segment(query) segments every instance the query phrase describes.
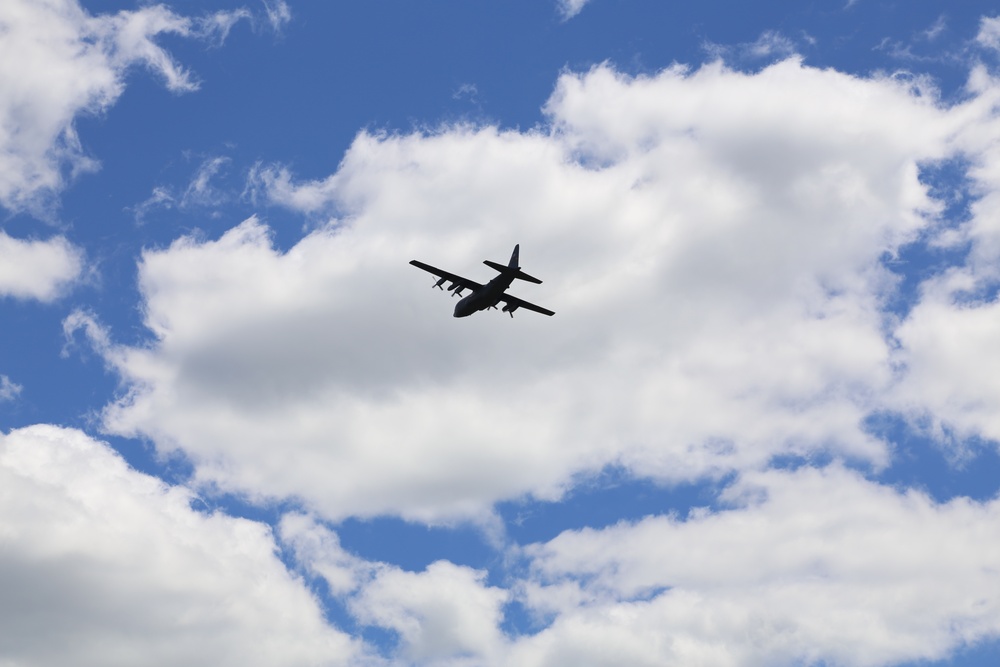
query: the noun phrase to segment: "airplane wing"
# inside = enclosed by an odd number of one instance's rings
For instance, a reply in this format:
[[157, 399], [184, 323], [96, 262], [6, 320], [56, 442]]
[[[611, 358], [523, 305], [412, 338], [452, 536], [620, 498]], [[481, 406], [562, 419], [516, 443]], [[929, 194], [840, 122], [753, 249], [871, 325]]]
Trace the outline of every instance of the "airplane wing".
[[518, 308], [523, 308], [549, 316], [554, 315], [554, 312], [545, 308], [541, 307], [508, 294], [505, 294], [500, 297], [501, 301], [504, 301], [507, 305], [504, 310], [511, 313]]
[[454, 285], [459, 285], [464, 289], [474, 290], [482, 287], [482, 285], [476, 282], [454, 274], [439, 269], [417, 260], [410, 260], [410, 264], [435, 275], [442, 279], [439, 284], [445, 281], [451, 282]]

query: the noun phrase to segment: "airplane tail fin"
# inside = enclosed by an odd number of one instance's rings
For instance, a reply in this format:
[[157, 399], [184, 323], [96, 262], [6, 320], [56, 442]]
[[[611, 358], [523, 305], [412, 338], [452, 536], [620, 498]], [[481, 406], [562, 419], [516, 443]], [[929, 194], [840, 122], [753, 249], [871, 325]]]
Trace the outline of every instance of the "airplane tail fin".
[[502, 273], [511, 270], [515, 270], [514, 278], [538, 284], [542, 284], [542, 281], [527, 274], [519, 268], [519, 243], [514, 249], [508, 264], [506, 266], [490, 260], [484, 260], [484, 264]]

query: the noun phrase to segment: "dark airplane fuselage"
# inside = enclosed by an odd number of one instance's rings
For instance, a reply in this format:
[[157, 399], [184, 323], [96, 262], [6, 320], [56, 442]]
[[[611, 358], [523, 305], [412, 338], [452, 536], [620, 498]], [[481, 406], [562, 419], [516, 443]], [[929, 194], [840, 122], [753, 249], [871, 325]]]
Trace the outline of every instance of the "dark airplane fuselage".
[[506, 270], [479, 289], [462, 298], [456, 305], [454, 311], [454, 317], [466, 317], [476, 312], [496, 306], [500, 301], [501, 297], [510, 286], [515, 278], [517, 267]]

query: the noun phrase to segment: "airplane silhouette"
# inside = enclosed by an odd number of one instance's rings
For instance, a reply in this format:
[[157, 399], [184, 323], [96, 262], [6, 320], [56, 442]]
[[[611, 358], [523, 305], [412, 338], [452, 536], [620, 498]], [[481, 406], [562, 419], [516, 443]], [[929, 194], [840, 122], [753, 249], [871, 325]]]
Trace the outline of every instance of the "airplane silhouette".
[[505, 304], [501, 310], [513, 316], [515, 310], [522, 308], [550, 316], [554, 315], [554, 312], [505, 293], [515, 279], [539, 284], [543, 282], [523, 272], [518, 266], [519, 244], [514, 247], [509, 263], [505, 265], [485, 259], [483, 263], [501, 273], [484, 285], [454, 274], [439, 269], [414, 259], [409, 263], [440, 278], [433, 286], [444, 290], [443, 283], [452, 282], [448, 288], [453, 294], [461, 296], [463, 290], [468, 289], [473, 291], [468, 295], [463, 297], [455, 306], [454, 317], [465, 317], [482, 310], [496, 307], [502, 300]]

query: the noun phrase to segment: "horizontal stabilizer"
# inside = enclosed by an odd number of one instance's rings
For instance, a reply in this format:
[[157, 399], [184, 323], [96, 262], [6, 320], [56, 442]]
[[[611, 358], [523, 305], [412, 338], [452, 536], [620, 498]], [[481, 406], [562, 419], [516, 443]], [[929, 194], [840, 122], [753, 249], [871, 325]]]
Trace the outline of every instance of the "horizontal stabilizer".
[[[513, 276], [518, 279], [537, 284], [541, 284], [542, 281], [524, 272], [520, 269], [517, 269], [517, 273]], [[484, 260], [484, 264], [502, 273], [509, 270], [511, 267], [489, 260]]]
[[529, 275], [522, 271], [519, 268], [514, 278], [518, 279], [537, 284], [541, 284], [543, 282], [541, 280]]

